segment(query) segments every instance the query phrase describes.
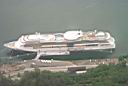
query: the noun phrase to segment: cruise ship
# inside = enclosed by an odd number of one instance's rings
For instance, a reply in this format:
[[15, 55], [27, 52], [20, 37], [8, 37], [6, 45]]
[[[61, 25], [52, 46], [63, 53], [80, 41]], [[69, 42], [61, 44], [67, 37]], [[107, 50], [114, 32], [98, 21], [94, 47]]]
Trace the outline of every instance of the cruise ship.
[[81, 30], [72, 30], [61, 33], [54, 33], [42, 34], [37, 32], [33, 34], [27, 35], [23, 35], [16, 41], [14, 41], [7, 43], [4, 44], [5, 47], [10, 48], [16, 50], [27, 51], [31, 52], [35, 52], [37, 53], [37, 57], [36, 55], [35, 60], [39, 59], [41, 55], [42, 56], [60, 55], [69, 55], [72, 53], [70, 52], [84, 51], [86, 51], [85, 52], [89, 50], [89, 51], [94, 50], [110, 50], [115, 49], [115, 41], [114, 37], [111, 36], [109, 32], [97, 31], [98, 30], [84, 32]]

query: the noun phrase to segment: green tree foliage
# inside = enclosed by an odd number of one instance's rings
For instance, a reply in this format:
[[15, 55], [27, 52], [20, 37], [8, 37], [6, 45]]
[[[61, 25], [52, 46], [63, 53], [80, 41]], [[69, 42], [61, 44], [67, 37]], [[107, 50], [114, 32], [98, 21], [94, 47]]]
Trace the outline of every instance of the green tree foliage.
[[0, 86], [14, 86], [14, 82], [9, 78], [7, 78], [1, 74], [0, 75]]
[[90, 86], [125, 86], [125, 85], [127, 86], [128, 80], [128, 67], [124, 67], [116, 65], [108, 65], [110, 66], [104, 65], [102, 65], [94, 69], [89, 70], [85, 75], [85, 76], [87, 79], [85, 80], [85, 84], [88, 84]]
[[20, 81], [19, 80], [19, 85], [17, 86], [29, 86], [27, 85], [34, 86], [66, 86], [74, 84], [73, 83], [72, 79], [70, 79], [72, 78], [67, 75], [69, 74], [63, 73], [59, 72], [61, 73], [52, 73], [48, 71], [45, 71], [41, 72], [41, 71], [37, 69], [33, 72], [25, 72]]
[[57, 73], [53, 73], [46, 71], [41, 72], [40, 70], [36, 70], [33, 72], [28, 72], [24, 73], [24, 74], [19, 82], [19, 85], [17, 86], [29, 86], [27, 85], [36, 86], [127, 86], [128, 82], [128, 67], [123, 67], [116, 65], [100, 65], [99, 67], [92, 69], [88, 70], [88, 72], [84, 74], [78, 74], [80, 75], [74, 74], [63, 73], [61, 72]]
[[122, 67], [126, 67], [126, 64], [128, 60], [128, 55], [124, 56], [122, 56], [118, 57], [118, 61], [119, 61], [118, 65]]

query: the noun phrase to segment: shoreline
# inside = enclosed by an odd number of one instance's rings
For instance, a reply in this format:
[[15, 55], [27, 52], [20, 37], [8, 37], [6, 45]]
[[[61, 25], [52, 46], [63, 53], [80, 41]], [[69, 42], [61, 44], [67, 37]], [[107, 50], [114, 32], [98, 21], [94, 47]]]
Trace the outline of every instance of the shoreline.
[[78, 67], [85, 66], [86, 68], [87, 69], [94, 68], [101, 64], [105, 64], [107, 65], [112, 64], [116, 64], [118, 63], [118, 59], [117, 58], [113, 58], [111, 59], [96, 59], [84, 60], [68, 61], [52, 60], [25, 60], [20, 62], [16, 64], [17, 63], [9, 64], [4, 64], [0, 65], [0, 72], [4, 74], [6, 76], [16, 77], [17, 75], [17, 74], [21, 73], [22, 74], [26, 71], [33, 71], [38, 68], [39, 69], [42, 71], [60, 72], [67, 72], [69, 67]]

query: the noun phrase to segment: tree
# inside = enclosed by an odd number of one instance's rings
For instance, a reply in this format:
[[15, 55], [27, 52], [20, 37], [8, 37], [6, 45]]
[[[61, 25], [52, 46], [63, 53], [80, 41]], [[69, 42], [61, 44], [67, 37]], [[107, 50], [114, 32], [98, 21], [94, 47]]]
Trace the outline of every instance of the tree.
[[14, 86], [14, 85], [13, 81], [9, 78], [7, 78], [1, 74], [0, 75], [0, 86]]

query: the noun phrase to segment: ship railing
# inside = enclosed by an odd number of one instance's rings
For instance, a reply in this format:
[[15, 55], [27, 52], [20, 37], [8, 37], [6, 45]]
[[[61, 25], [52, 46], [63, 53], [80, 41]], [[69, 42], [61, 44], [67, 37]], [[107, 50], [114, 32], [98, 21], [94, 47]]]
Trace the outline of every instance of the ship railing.
[[91, 50], [104, 49], [111, 49], [116, 47], [114, 45], [110, 45], [108, 46], [90, 46], [86, 47], [88, 46], [78, 47], [69, 47], [69, 51], [73, 51], [86, 50]]

